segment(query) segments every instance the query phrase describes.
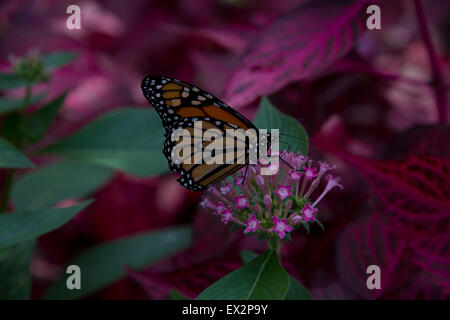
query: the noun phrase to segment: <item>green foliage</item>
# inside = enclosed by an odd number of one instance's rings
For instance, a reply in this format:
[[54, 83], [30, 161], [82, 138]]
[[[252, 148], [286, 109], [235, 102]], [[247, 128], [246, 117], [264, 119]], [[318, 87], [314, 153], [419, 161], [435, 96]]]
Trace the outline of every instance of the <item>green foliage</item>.
[[289, 275], [280, 264], [278, 254], [273, 250], [269, 250], [250, 261], [240, 268], [234, 271], [216, 282], [202, 292], [197, 298], [197, 300], [218, 300], [222, 299], [229, 300], [280, 300], [285, 298], [289, 288]]
[[323, 232], [325, 230], [324, 226], [321, 221], [316, 218], [315, 221], [315, 223], [319, 225], [319, 226], [322, 230]]
[[[297, 280], [293, 277], [289, 275], [289, 288], [284, 300], [311, 300], [312, 297], [308, 290]], [[255, 253], [247, 250], [243, 250], [240, 254], [242, 259], [245, 264], [256, 258], [258, 255]]]
[[19, 244], [4, 248], [0, 248], [0, 300], [11, 299], [21, 299], [19, 300], [28, 299], [31, 291], [30, 278], [30, 267], [33, 249], [35, 242], [34, 240], [29, 240]]
[[170, 300], [190, 300], [189, 298], [185, 296], [177, 290], [175, 289], [171, 289], [169, 294]]
[[76, 159], [123, 171], [138, 176], [145, 176], [158, 174], [168, 170], [167, 163], [161, 151], [164, 137], [162, 126], [156, 112], [149, 109], [134, 108], [130, 107], [116, 110], [105, 114], [96, 119], [74, 134], [47, 148], [43, 152], [57, 154], [69, 158]]
[[260, 129], [279, 129], [280, 134], [279, 139], [280, 143], [279, 148], [281, 150], [288, 150], [295, 153], [295, 152], [299, 151], [304, 155], [308, 155], [308, 143], [309, 139], [306, 131], [302, 125], [295, 119], [277, 110], [271, 103], [267, 97], [263, 97], [261, 100], [258, 111], [253, 122], [256, 127]]
[[64, 66], [68, 64], [78, 56], [78, 54], [74, 52], [68, 51], [56, 51], [58, 52], [54, 52], [41, 56], [41, 60], [45, 68], [56, 68]]
[[27, 57], [21, 58], [14, 62], [13, 69], [14, 74], [20, 78], [26, 80], [28, 84], [48, 81], [49, 77], [46, 72], [45, 67], [41, 60], [36, 56]]
[[65, 99], [67, 93], [64, 93], [48, 103], [27, 117], [21, 122], [20, 127], [21, 132], [24, 139], [30, 142], [36, 142], [42, 139], [55, 118]]
[[11, 73], [0, 73], [0, 90], [4, 90], [22, 87], [34, 84], [37, 81], [30, 81], [21, 77], [18, 75]]
[[[0, 114], [8, 113], [23, 108], [24, 104], [24, 100], [23, 99], [11, 98], [0, 98]], [[45, 93], [41, 93], [30, 98], [29, 103], [31, 105], [35, 104], [40, 101], [44, 98], [46, 94]]]
[[0, 230], [3, 230], [0, 234], [0, 248], [4, 248], [16, 244], [33, 239], [39, 236], [57, 228], [68, 222], [71, 218], [86, 207], [92, 201], [86, 201], [76, 205], [64, 208], [48, 208], [36, 210], [26, 210], [9, 214], [0, 214]]
[[76, 53], [68, 51], [58, 51], [40, 56], [31, 56], [18, 59], [14, 63], [13, 68], [13, 72], [9, 73], [0, 73], [0, 90], [4, 90], [32, 85], [41, 82], [49, 80], [49, 75], [47, 69], [51, 69], [61, 67], [67, 64], [77, 57]]
[[68, 265], [78, 265], [82, 271], [81, 284], [81, 290], [68, 290], [66, 286], [67, 275], [63, 271], [59, 278], [52, 285], [46, 295], [46, 299], [74, 299], [84, 297], [90, 295], [124, 277], [126, 274], [125, 268], [142, 269], [150, 264], [166, 257], [190, 245], [191, 241], [191, 231], [189, 227], [183, 226], [169, 228], [162, 230], [147, 232], [125, 237], [109, 242], [87, 250], [82, 253], [69, 262]]
[[[20, 210], [31, 209], [36, 209], [51, 206], [61, 200], [69, 198], [82, 198], [89, 195], [108, 181], [112, 177], [114, 173], [111, 169], [87, 163], [70, 160], [56, 162], [43, 166], [23, 175], [17, 179], [13, 185], [11, 196], [16, 209]], [[45, 188], [42, 188], [43, 181], [45, 181]]]
[[284, 299], [287, 300], [312, 300], [312, 297], [309, 291], [297, 280], [294, 277], [290, 276], [290, 282], [289, 289]]
[[247, 250], [244, 250], [240, 252], [240, 254], [241, 258], [244, 263], [244, 264], [249, 262], [258, 256], [259, 255], [251, 251]]
[[0, 168], [27, 168], [34, 167], [34, 164], [23, 154], [14, 147], [6, 140], [0, 137]]

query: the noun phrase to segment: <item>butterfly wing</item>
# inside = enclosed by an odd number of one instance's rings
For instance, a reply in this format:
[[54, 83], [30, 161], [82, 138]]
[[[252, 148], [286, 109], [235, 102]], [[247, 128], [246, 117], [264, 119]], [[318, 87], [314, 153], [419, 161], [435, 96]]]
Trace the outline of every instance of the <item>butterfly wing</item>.
[[248, 154], [249, 142], [243, 141], [240, 145], [245, 148], [244, 159], [242, 159], [242, 153], [235, 152], [232, 156], [234, 160], [232, 164], [216, 164], [194, 163], [194, 162], [175, 164], [171, 154], [174, 147], [179, 146], [180, 141], [172, 141], [172, 133], [178, 129], [185, 129], [191, 132], [192, 141], [188, 141], [193, 147], [191, 153], [183, 156], [193, 159], [196, 153], [203, 152], [209, 142], [203, 142], [200, 148], [195, 148], [193, 139], [194, 135], [194, 123], [198, 121], [202, 122], [202, 137], [205, 130], [210, 129], [216, 129], [224, 133], [226, 129], [253, 129], [257, 132], [257, 128], [247, 119], [242, 115], [211, 94], [193, 85], [178, 80], [163, 76], [150, 76], [143, 79], [142, 84], [142, 89], [146, 97], [158, 113], [163, 123], [166, 139], [164, 145], [163, 153], [168, 161], [170, 170], [180, 173], [179, 183], [190, 190], [202, 190], [221, 180], [245, 166], [248, 162]]
[[241, 128], [245, 130], [251, 128], [257, 129], [251, 122], [242, 115], [211, 94], [195, 86], [179, 80], [163, 76], [148, 76], [143, 79], [142, 84], [142, 88], [144, 95], [153, 106], [160, 116], [166, 129], [172, 126], [178, 120], [186, 118], [196, 118], [208, 121], [212, 119], [219, 121], [230, 123], [234, 128]]

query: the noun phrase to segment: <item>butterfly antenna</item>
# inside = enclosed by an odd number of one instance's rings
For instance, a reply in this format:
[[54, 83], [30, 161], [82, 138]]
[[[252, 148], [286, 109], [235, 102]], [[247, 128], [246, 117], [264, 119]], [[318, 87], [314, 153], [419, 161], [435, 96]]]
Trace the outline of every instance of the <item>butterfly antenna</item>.
[[290, 151], [290, 147], [289, 143], [281, 141], [279, 141], [288, 145], [288, 150], [284, 152], [284, 153], [279, 156], [281, 157], [279, 157], [281, 161], [285, 163], [287, 166], [293, 170], [295, 170], [299, 172], [303, 172], [306, 170], [302, 169], [296, 169], [290, 164], [285, 160], [284, 161], [283, 155], [284, 155], [288, 152]]
[[249, 164], [247, 164], [246, 167], [244, 174], [243, 180], [242, 180], [241, 184], [242, 186], [245, 182], [246, 177], [249, 166]]

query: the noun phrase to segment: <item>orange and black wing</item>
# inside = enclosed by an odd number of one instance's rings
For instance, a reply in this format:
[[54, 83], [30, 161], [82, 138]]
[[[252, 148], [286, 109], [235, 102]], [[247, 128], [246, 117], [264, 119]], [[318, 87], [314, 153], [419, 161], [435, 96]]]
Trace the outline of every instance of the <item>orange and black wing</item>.
[[149, 76], [144, 78], [141, 85], [144, 95], [153, 106], [160, 116], [166, 129], [173, 125], [173, 123], [181, 119], [190, 118], [194, 118], [209, 121], [219, 121], [229, 123], [232, 127], [246, 129], [252, 128], [257, 129], [251, 122], [242, 115], [211, 94], [195, 86], [179, 80], [163, 76]]
[[[234, 151], [223, 150], [223, 157], [227, 156], [226, 152], [234, 152], [230, 157], [234, 159], [232, 164], [218, 164], [194, 163], [193, 159], [198, 152], [203, 154], [204, 148], [211, 142], [203, 142], [200, 147], [194, 145], [194, 123], [198, 121], [202, 122], [202, 134], [209, 129], [216, 129], [224, 133], [226, 129], [254, 129], [257, 133], [257, 128], [247, 119], [242, 115], [211, 94], [193, 85], [174, 79], [163, 76], [148, 76], [142, 82], [142, 90], [161, 118], [165, 129], [165, 140], [163, 152], [168, 161], [170, 170], [180, 174], [178, 181], [182, 185], [190, 190], [203, 190], [230, 175], [248, 164], [248, 155], [249, 145], [258, 141], [236, 141]], [[185, 159], [190, 157], [191, 161], [175, 163], [172, 158], [172, 149], [179, 145], [180, 141], [172, 141], [171, 136], [175, 129], [187, 129], [191, 134], [192, 140], [181, 142], [191, 144], [192, 148], [190, 153], [183, 155]]]

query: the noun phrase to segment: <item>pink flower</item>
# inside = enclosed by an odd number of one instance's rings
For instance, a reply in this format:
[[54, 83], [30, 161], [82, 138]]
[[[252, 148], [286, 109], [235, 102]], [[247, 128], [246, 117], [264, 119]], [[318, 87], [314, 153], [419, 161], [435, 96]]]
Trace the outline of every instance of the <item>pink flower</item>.
[[219, 202], [216, 206], [215, 211], [212, 213], [215, 215], [220, 215], [224, 213], [222, 212], [224, 212], [226, 208], [224, 204], [221, 202]]
[[[253, 235], [256, 231], [264, 238], [276, 237], [277, 241], [281, 239], [286, 239], [286, 232], [291, 232], [298, 224], [313, 223], [316, 219], [317, 205], [333, 187], [343, 188], [339, 183], [339, 179], [326, 174], [335, 167], [323, 162], [318, 162], [297, 153], [283, 152], [284, 161], [279, 163], [280, 174], [273, 176], [266, 177], [260, 174], [262, 169], [269, 165], [258, 164], [247, 167], [232, 175], [233, 182], [224, 181], [222, 184], [209, 188], [209, 197], [201, 202], [202, 206], [212, 209], [215, 215], [219, 215], [224, 223], [231, 221], [244, 227], [244, 234]], [[322, 187], [321, 193], [317, 190]]]
[[311, 204], [307, 203], [304, 207], [301, 212], [304, 216], [305, 217], [305, 221], [307, 222], [311, 220], [313, 221], [315, 220], [315, 216], [318, 210], [316, 210], [318, 209], [309, 205]]
[[234, 179], [234, 184], [235, 186], [242, 185], [243, 181], [243, 177], [241, 176], [238, 177]]
[[333, 166], [327, 165], [329, 164], [324, 161], [319, 161], [320, 169], [319, 174], [322, 175], [326, 172], [335, 168], [336, 167], [335, 165]]
[[288, 232], [290, 232], [294, 229], [286, 223], [286, 218], [281, 219], [281, 220], [276, 216], [274, 216], [272, 220], [273, 220], [274, 225], [271, 230], [272, 232], [276, 232], [279, 236], [281, 240], [282, 239], [285, 237], [285, 233]]
[[279, 195], [279, 196], [282, 200], [290, 196], [290, 186], [279, 186], [275, 193]]
[[223, 213], [221, 217], [221, 221], [225, 223], [226, 224], [231, 220], [232, 216], [232, 212], [231, 208], [227, 208], [229, 209], [226, 209]]
[[208, 198], [206, 198], [202, 200], [199, 204], [200, 207], [205, 208], [207, 208], [205, 207], [209, 204], [210, 200], [209, 202]]
[[265, 195], [264, 197], [264, 201], [263, 199], [265, 205], [268, 206], [270, 206], [272, 203], [272, 199], [270, 195]]
[[299, 180], [301, 177], [301, 173], [295, 170], [290, 170], [288, 174], [290, 179], [293, 180]]
[[261, 175], [257, 175], [255, 178], [256, 182], [259, 187], [263, 187], [265, 184], [264, 179]]
[[326, 186], [324, 190], [321, 194], [316, 200], [313, 204], [313, 207], [315, 207], [320, 201], [332, 188], [337, 187], [341, 189], [342, 191], [343, 187], [340, 183], [339, 184], [340, 178], [338, 177], [334, 177], [331, 175], [327, 175], [327, 179], [328, 181]]
[[309, 180], [317, 176], [319, 174], [315, 171], [318, 171], [314, 168], [310, 168], [306, 166], [304, 166], [303, 169], [306, 170], [305, 173], [305, 177]]
[[205, 197], [199, 204], [202, 208], [206, 208], [214, 210], [216, 210], [216, 205], [212, 202], [208, 199], [210, 198]]
[[220, 192], [222, 195], [226, 195], [227, 194], [231, 191], [232, 187], [228, 182], [226, 185], [220, 187]]
[[255, 214], [251, 214], [250, 218], [248, 218], [245, 222], [247, 227], [246, 228], [244, 231], [245, 235], [247, 233], [253, 232], [256, 232], [258, 226], [260, 222], [256, 217]]
[[237, 208], [241, 209], [242, 208], [248, 207], [248, 200], [246, 196], [245, 195], [241, 195], [235, 198], [236, 209]]
[[303, 221], [303, 217], [300, 215], [298, 214], [294, 214], [290, 216], [290, 223], [291, 225], [295, 225]]

